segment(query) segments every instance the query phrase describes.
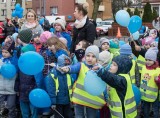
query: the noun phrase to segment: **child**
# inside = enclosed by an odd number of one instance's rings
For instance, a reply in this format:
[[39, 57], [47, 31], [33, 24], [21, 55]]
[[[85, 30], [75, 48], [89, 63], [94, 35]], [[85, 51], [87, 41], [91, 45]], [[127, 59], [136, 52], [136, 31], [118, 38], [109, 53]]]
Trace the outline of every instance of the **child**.
[[129, 57], [131, 60], [132, 58], [132, 67], [129, 73], [131, 80], [132, 84], [137, 84], [135, 85], [139, 87], [140, 85], [140, 74], [138, 68], [137, 62], [136, 61], [136, 57], [133, 55], [131, 47], [129, 44], [125, 44], [121, 46], [120, 49], [120, 55], [125, 55]]
[[72, 42], [70, 34], [65, 31], [66, 21], [64, 21], [64, 20], [60, 18], [60, 19], [55, 20], [54, 25], [55, 30], [55, 34], [58, 38], [62, 37], [66, 39], [67, 41], [67, 47], [69, 51], [71, 47], [71, 40]]
[[110, 43], [108, 39], [104, 37], [100, 39], [100, 44], [101, 48], [100, 46], [101, 51], [108, 51], [110, 47]]
[[129, 75], [127, 74], [130, 70], [132, 66], [132, 62], [130, 58], [128, 56], [124, 56], [120, 55], [113, 58], [111, 66], [109, 70], [101, 69], [98, 71], [97, 75], [102, 78], [102, 80], [106, 82], [108, 85], [107, 92], [109, 96], [108, 99], [109, 108], [111, 113], [111, 117], [124, 118], [129, 118], [129, 117], [133, 118], [137, 116], [136, 105], [136, 103], [134, 99], [134, 95], [132, 89], [132, 87]]
[[[71, 78], [69, 74], [64, 74], [60, 69], [61, 67], [66, 66], [71, 64], [71, 59], [67, 56], [63, 54], [58, 57], [57, 66], [53, 68], [46, 78], [45, 79], [45, 85], [46, 90], [48, 93], [52, 102], [52, 108], [57, 110], [63, 117], [68, 118], [73, 118], [73, 114], [71, 108], [70, 103], [72, 91]], [[59, 118], [60, 116], [59, 114], [55, 112], [55, 118]]]
[[68, 57], [69, 53], [65, 45], [66, 44], [64, 44], [56, 37], [52, 37], [48, 39], [46, 43], [47, 43], [48, 49], [54, 54], [57, 59], [58, 57], [59, 56], [63, 54], [67, 55]]
[[113, 57], [115, 57], [119, 55], [120, 55], [119, 50], [119, 40], [117, 39], [114, 39], [110, 40], [110, 46], [109, 50], [113, 55]]
[[36, 52], [38, 52], [39, 53], [42, 46], [41, 42], [40, 41], [40, 34], [39, 30], [35, 31], [34, 31], [32, 35], [34, 36], [32, 36], [33, 42], [33, 44], [36, 50]]
[[145, 55], [146, 63], [146, 65], [142, 67], [141, 82], [140, 89], [142, 97], [141, 98], [143, 101], [143, 105], [144, 109], [143, 107], [144, 116], [145, 118], [149, 118], [150, 109], [151, 105], [152, 102], [153, 104], [153, 113], [155, 118], [158, 118], [159, 111], [158, 106], [159, 102], [158, 101], [158, 88], [155, 82], [155, 78], [157, 78], [157, 71], [156, 69], [158, 68], [157, 55], [158, 50], [157, 48], [157, 52], [152, 48], [148, 50]]
[[[16, 106], [16, 92], [14, 91], [14, 87], [15, 81], [17, 76], [16, 75], [12, 78], [9, 79], [5, 78], [1, 75], [0, 76], [0, 108], [2, 108], [3, 102], [6, 101], [7, 101], [6, 107], [9, 111], [8, 116], [8, 118], [16, 118], [15, 110]], [[14, 41], [9, 41], [5, 43], [3, 47], [2, 45], [2, 55], [0, 55], [0, 66], [1, 66], [6, 63], [10, 63], [14, 65], [16, 68], [17, 70], [18, 61], [18, 57], [17, 59], [14, 55], [13, 57], [13, 53], [15, 46], [15, 45]], [[2, 114], [3, 116], [3, 113]]]
[[73, 88], [72, 102], [75, 104], [74, 107], [75, 113], [75, 117], [77, 118], [79, 117], [96, 118], [96, 116], [97, 110], [102, 108], [105, 103], [104, 97], [103, 94], [100, 98], [100, 96], [94, 96], [85, 91], [84, 86], [84, 81], [86, 72], [90, 69], [94, 68], [96, 66], [100, 66], [97, 62], [99, 58], [99, 48], [97, 46], [93, 45], [87, 48], [85, 54], [85, 60], [83, 64], [82, 62], [71, 66], [66, 66], [61, 68], [62, 71], [67, 73], [76, 73], [78, 74], [78, 78], [76, 82], [74, 83]]

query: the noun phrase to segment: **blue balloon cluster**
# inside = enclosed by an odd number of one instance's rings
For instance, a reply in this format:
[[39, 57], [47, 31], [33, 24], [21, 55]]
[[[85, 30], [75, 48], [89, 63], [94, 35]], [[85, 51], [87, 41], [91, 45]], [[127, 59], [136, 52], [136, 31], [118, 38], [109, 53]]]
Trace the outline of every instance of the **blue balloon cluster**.
[[130, 33], [132, 34], [139, 30], [142, 24], [142, 20], [139, 16], [135, 15], [130, 18], [130, 16], [127, 11], [123, 10], [119, 10], [116, 14], [115, 18], [116, 18], [117, 23], [122, 26], [127, 27]]
[[51, 105], [51, 101], [49, 96], [46, 91], [45, 91], [41, 89], [37, 88], [37, 89], [32, 90], [29, 95], [29, 99], [32, 105], [38, 108], [44, 108], [52, 106]]
[[28, 52], [27, 52], [21, 55], [18, 61], [18, 65], [21, 71], [26, 74], [29, 75], [35, 75], [39, 73], [43, 70], [44, 66], [44, 58], [39, 54], [36, 52], [30, 51]]
[[1, 70], [1, 75], [6, 79], [12, 79], [16, 74], [16, 69], [14, 65], [7, 63], [9, 64], [6, 64], [2, 65]]
[[24, 10], [18, 2], [15, 6], [15, 9], [12, 13], [12, 17], [16, 17], [21, 18], [23, 17], [23, 12]]
[[96, 96], [98, 96], [102, 94], [106, 88], [106, 83], [105, 82], [101, 80], [101, 78], [97, 76], [96, 72], [95, 72], [92, 70], [91, 70], [87, 72], [86, 75], [84, 83], [84, 89], [90, 94]]
[[72, 19], [72, 16], [68, 15], [68, 19]]
[[144, 34], [146, 29], [146, 27], [144, 26], [142, 26], [139, 31], [141, 33], [139, 34]]

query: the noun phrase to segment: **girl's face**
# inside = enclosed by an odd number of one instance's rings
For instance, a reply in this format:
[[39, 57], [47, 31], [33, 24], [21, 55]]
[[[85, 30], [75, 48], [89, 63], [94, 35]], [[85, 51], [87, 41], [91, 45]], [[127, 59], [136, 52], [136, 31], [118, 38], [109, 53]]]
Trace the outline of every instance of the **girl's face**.
[[118, 70], [118, 65], [113, 61], [110, 67], [109, 72], [113, 73], [114, 75]]
[[97, 59], [96, 59], [95, 55], [91, 54], [93, 53], [89, 53], [85, 56], [85, 60], [88, 65], [95, 65], [97, 63]]
[[6, 42], [4, 43], [9, 42], [13, 40], [8, 37], [7, 36], [4, 42]]
[[35, 21], [35, 17], [33, 13], [31, 12], [30, 11], [27, 15], [27, 21], [31, 23]]
[[62, 28], [60, 24], [56, 23], [55, 25], [54, 23], [55, 30], [59, 32], [60, 31], [62, 31]]
[[74, 50], [82, 49], [83, 45], [83, 42], [81, 41], [76, 45], [76, 49]]
[[156, 38], [156, 34], [155, 33], [151, 33], [151, 36], [154, 40]]
[[104, 42], [106, 43], [103, 43], [101, 47], [102, 49], [102, 51], [108, 51], [110, 47], [108, 43]]
[[53, 44], [52, 46], [48, 46], [48, 48], [51, 52], [55, 53], [56, 51], [55, 46]]
[[152, 66], [154, 63], [154, 61], [147, 59], [146, 60], [146, 65], [148, 66]]
[[2, 50], [2, 56], [5, 58], [11, 57], [11, 54], [6, 50]]
[[38, 36], [33, 39], [35, 43], [40, 43], [40, 37]]
[[76, 6], [74, 13], [73, 12], [75, 19], [79, 19], [80, 15], [81, 17], [81, 12], [79, 12], [77, 8]]

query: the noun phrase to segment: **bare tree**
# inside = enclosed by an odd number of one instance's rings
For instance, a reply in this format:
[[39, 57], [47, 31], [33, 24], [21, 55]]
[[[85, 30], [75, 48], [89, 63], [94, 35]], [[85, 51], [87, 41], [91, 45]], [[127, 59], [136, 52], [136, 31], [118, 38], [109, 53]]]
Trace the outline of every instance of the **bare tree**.
[[98, 12], [99, 5], [101, 4], [102, 0], [92, 0], [94, 5], [94, 7], [92, 15], [92, 19], [96, 20]]

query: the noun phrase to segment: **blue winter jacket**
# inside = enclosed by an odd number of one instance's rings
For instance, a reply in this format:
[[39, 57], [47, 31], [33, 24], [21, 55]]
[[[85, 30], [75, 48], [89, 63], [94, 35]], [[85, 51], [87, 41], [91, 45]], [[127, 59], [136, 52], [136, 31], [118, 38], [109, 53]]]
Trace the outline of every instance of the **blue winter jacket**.
[[[56, 66], [55, 69], [54, 67], [45, 79], [45, 88], [49, 95], [52, 103], [53, 105], [60, 104], [69, 104], [70, 102], [68, 87], [67, 82], [67, 78], [66, 74], [62, 74], [60, 71], [56, 70]], [[59, 91], [56, 96], [56, 88], [55, 83], [54, 81], [50, 74], [54, 74], [54, 78], [55, 76], [54, 80], [55, 79], [58, 79], [59, 83], [59, 89], [58, 89]]]
[[61, 33], [62, 37], [64, 37], [67, 41], [67, 46], [68, 50], [70, 50], [72, 41], [70, 34], [66, 33], [68, 32], [63, 32]]

